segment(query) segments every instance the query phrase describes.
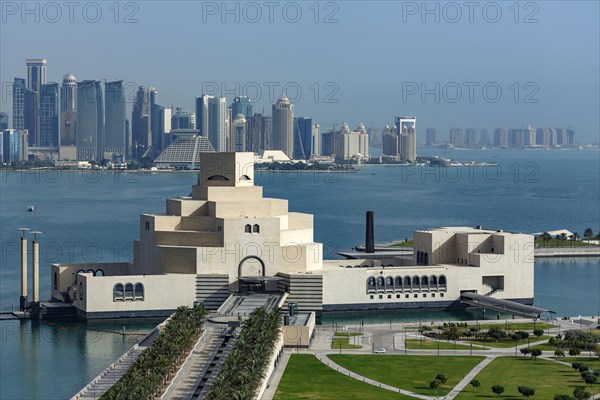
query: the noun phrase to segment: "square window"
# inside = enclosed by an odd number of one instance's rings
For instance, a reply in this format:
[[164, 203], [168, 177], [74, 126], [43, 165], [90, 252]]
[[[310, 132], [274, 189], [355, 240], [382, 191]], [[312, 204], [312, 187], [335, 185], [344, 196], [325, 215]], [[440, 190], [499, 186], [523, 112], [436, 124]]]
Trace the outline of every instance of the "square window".
[[431, 293], [433, 294], [430, 296], [435, 297], [435, 293]]
[[396, 295], [396, 298], [400, 298], [401, 297], [398, 293], [398, 295]]
[[409, 295], [407, 294], [406, 293], [405, 298], [409, 298]]
[[383, 297], [383, 295], [379, 295], [379, 299], [382, 299]]
[[389, 300], [390, 299], [393, 297], [390, 295], [387, 296]]
[[426, 298], [428, 296], [425, 294], [423, 294], [423, 298]]
[[418, 294], [414, 294], [414, 298], [418, 298]]
[[444, 297], [444, 293], [440, 293], [440, 297]]
[[375, 297], [372, 295], [370, 295], [370, 299], [373, 299]]

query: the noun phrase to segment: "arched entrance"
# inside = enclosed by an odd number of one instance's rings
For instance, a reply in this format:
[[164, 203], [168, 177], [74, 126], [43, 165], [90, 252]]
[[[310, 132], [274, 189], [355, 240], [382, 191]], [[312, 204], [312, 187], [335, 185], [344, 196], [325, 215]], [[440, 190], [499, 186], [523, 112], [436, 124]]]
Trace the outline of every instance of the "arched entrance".
[[265, 292], [265, 264], [258, 256], [247, 256], [241, 260], [238, 266], [238, 281], [239, 291], [241, 294], [252, 293], [260, 293]]

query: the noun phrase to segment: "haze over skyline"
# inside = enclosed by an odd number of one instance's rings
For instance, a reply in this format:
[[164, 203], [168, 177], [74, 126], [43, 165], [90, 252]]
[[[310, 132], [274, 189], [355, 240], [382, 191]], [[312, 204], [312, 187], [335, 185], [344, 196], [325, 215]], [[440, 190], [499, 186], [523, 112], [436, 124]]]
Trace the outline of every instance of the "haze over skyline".
[[66, 72], [73, 72], [79, 81], [90, 79], [124, 80], [129, 85], [127, 93], [129, 117], [135, 85], [157, 87], [159, 104], [194, 110], [194, 98], [205, 92], [229, 97], [246, 94], [255, 99], [254, 112], [270, 111], [271, 105], [284, 91], [296, 105], [296, 116], [310, 116], [327, 130], [332, 122], [380, 127], [393, 124], [394, 115], [416, 115], [419, 142], [425, 141], [425, 127], [435, 127], [442, 138], [450, 128], [541, 127], [567, 127], [575, 129], [578, 143], [597, 142], [600, 130], [599, 39], [599, 2], [539, 2], [505, 3], [483, 2], [427, 3], [430, 14], [421, 8], [423, 2], [283, 2], [229, 3], [225, 13], [220, 2], [178, 2], [144, 1], [119, 3], [118, 13], [113, 3], [81, 2], [71, 11], [60, 3], [29, 2], [30, 13], [24, 11], [20, 2], [3, 2], [0, 35], [0, 76], [3, 94], [0, 109], [11, 114], [10, 85], [14, 77], [25, 77], [25, 58], [47, 58], [48, 81], [61, 82]]

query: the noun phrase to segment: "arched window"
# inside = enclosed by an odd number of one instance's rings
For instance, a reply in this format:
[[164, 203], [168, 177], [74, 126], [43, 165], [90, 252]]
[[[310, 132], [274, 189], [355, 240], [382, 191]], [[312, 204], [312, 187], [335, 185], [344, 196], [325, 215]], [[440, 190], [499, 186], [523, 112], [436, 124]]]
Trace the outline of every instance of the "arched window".
[[367, 280], [367, 292], [372, 292], [376, 290], [376, 282], [375, 277], [369, 277]]
[[424, 257], [423, 264], [425, 265], [429, 265], [428, 257], [428, 253], [424, 253]]
[[144, 285], [141, 283], [136, 283], [134, 289], [134, 299], [137, 300], [144, 300]]
[[404, 291], [410, 291], [412, 287], [411, 283], [411, 279], [409, 276], [405, 276], [403, 279], [403, 287]]
[[435, 275], [431, 275], [429, 281], [430, 285], [430, 289], [435, 290], [437, 291], [437, 287], [438, 283], [437, 277]]
[[420, 289], [420, 278], [418, 276], [414, 276], [412, 279], [412, 288], [415, 289]]
[[447, 283], [446, 278], [444, 275], [440, 275], [438, 281], [438, 286], [440, 290], [446, 290]]
[[55, 290], [57, 290], [58, 283], [58, 279], [57, 274], [58, 273], [54, 272], [54, 278], [53, 285]]
[[422, 276], [421, 279], [421, 284], [423, 289], [428, 290], [429, 288], [429, 281], [428, 276]]
[[207, 181], [228, 181], [230, 180], [226, 177], [222, 175], [215, 175], [208, 177]]
[[83, 284], [81, 281], [79, 284], [79, 299], [82, 300], [83, 300]]
[[382, 291], [385, 290], [385, 282], [384, 277], [381, 276], [377, 278], [377, 289], [378, 291]]
[[403, 286], [402, 283], [402, 277], [398, 276], [396, 277], [395, 278], [395, 290], [398, 291], [402, 291]]
[[389, 276], [385, 278], [385, 282], [386, 290], [389, 291], [393, 291], [394, 289], [394, 281], [393, 277]]
[[260, 233], [260, 228], [258, 224], [254, 224], [253, 227], [253, 233]]
[[245, 233], [250, 233], [252, 232], [252, 228], [250, 224], [246, 224], [245, 227]]
[[124, 288], [123, 284], [119, 283], [118, 283], [114, 285], [113, 292], [113, 301], [123, 301], [124, 299]]
[[124, 289], [125, 297], [124, 295], [125, 300], [132, 300], [134, 299], [133, 294], [133, 284], [129, 283], [126, 283], [125, 286], [125, 291]]
[[99, 269], [95, 271], [94, 275], [97, 276], [105, 276], [105, 274], [103, 270], [101, 269]]

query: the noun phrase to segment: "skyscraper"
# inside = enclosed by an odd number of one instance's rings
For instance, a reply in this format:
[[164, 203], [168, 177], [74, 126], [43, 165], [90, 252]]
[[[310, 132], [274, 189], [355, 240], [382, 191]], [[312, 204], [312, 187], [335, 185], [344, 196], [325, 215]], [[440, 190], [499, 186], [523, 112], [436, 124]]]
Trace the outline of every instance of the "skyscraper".
[[77, 133], [76, 137], [77, 149], [77, 160], [94, 160], [99, 161], [103, 158], [102, 144], [104, 133], [104, 108], [101, 84], [99, 81], [91, 80], [85, 80], [77, 85]]
[[61, 89], [61, 100], [60, 123], [60, 146], [72, 146], [76, 144], [76, 120], [77, 98], [77, 84], [75, 76], [71, 73], [67, 73], [64, 77]]
[[243, 114], [246, 119], [252, 116], [252, 106], [248, 97], [246, 96], [238, 96], [234, 98], [231, 108], [233, 117], [239, 114]]
[[246, 119], [247, 123], [247, 137], [246, 142], [248, 150], [257, 153], [259, 153], [263, 151], [272, 149], [272, 117], [266, 116], [256, 112], [252, 117]]
[[245, 116], [242, 114], [237, 114], [234, 119], [232, 125], [232, 130], [231, 128], [232, 136], [230, 142], [230, 151], [239, 152], [247, 151], [246, 141], [247, 135], [247, 122]]
[[298, 159], [305, 160], [310, 159], [312, 151], [312, 136], [313, 138], [312, 129], [312, 118], [296, 117], [298, 118], [294, 118], [294, 159]]
[[40, 96], [43, 84], [46, 84], [46, 59], [26, 59], [27, 77], [27, 84], [25, 94], [25, 125], [29, 133], [29, 141], [32, 146], [42, 146], [41, 129], [41, 123]]
[[382, 138], [383, 146], [383, 155], [390, 157], [394, 159], [398, 160], [400, 155], [399, 153], [400, 139], [397, 133], [397, 130], [395, 126], [390, 128], [387, 124], [383, 130], [383, 140]]
[[132, 133], [132, 156], [138, 159], [146, 156], [152, 145], [151, 118], [150, 100], [149, 93], [143, 86], [140, 86], [136, 94], [136, 98], [133, 105], [131, 125]]
[[400, 160], [412, 162], [416, 161], [416, 117], [395, 117], [395, 126], [397, 130], [399, 138], [400, 156]]
[[0, 160], [4, 163], [8, 163], [26, 160], [27, 158], [28, 149], [27, 130], [5, 129], [4, 131], [0, 131]]
[[459, 128], [453, 128], [450, 130], [449, 139], [451, 144], [455, 147], [463, 147], [464, 145], [464, 139], [463, 130]]
[[273, 127], [273, 150], [282, 150], [291, 160], [294, 156], [293, 151], [294, 146], [293, 133], [294, 133], [293, 124], [294, 113], [293, 106], [285, 96], [277, 100], [272, 109]]
[[208, 129], [209, 119], [208, 115], [209, 99], [213, 98], [214, 96], [203, 95], [196, 97], [195, 109], [196, 119], [196, 130], [198, 130], [200, 135], [208, 137]]
[[320, 130], [320, 125], [318, 124], [312, 124], [311, 135], [312, 133], [312, 137], [311, 144], [312, 142], [311, 158], [317, 157], [320, 156], [321, 141]]
[[351, 131], [347, 123], [344, 123], [341, 128], [338, 139], [335, 144], [335, 158], [340, 161], [355, 160], [360, 161], [369, 158], [369, 147], [368, 134], [365, 126], [361, 122], [356, 131]]
[[484, 128], [485, 129], [481, 129], [480, 134], [480, 136], [479, 145], [483, 147], [489, 147], [490, 145], [490, 139], [489, 135], [488, 130]]
[[44, 147], [58, 147], [59, 143], [59, 130], [60, 102], [59, 87], [58, 83], [41, 84], [41, 91], [39, 95], [40, 107], [40, 125], [39, 146]]
[[26, 83], [25, 79], [19, 78], [14, 78], [13, 89], [13, 118], [12, 127], [17, 130], [25, 130], [25, 101]]
[[470, 148], [474, 148], [477, 147], [477, 133], [476, 129], [472, 128], [468, 128], [467, 130], [466, 128], [466, 147]]
[[103, 144], [103, 152], [104, 158], [115, 160], [120, 160], [124, 159], [126, 152], [126, 127], [125, 123], [126, 117], [126, 108], [123, 81], [105, 82], [105, 132]]
[[426, 145], [428, 146], [432, 146], [436, 144], [437, 143], [436, 138], [436, 129], [434, 128], [427, 128], [426, 133]]
[[227, 151], [227, 140], [228, 136], [227, 131], [227, 106], [225, 97], [210, 97], [208, 101], [208, 138], [216, 152], [223, 152]]
[[6, 129], [8, 129], [9, 124], [9, 120], [8, 113], [2, 112], [0, 112], [0, 131], [2, 131]]
[[47, 59], [26, 59], [27, 75], [27, 89], [32, 91], [39, 92], [41, 89], [41, 85], [46, 84], [46, 67]]

